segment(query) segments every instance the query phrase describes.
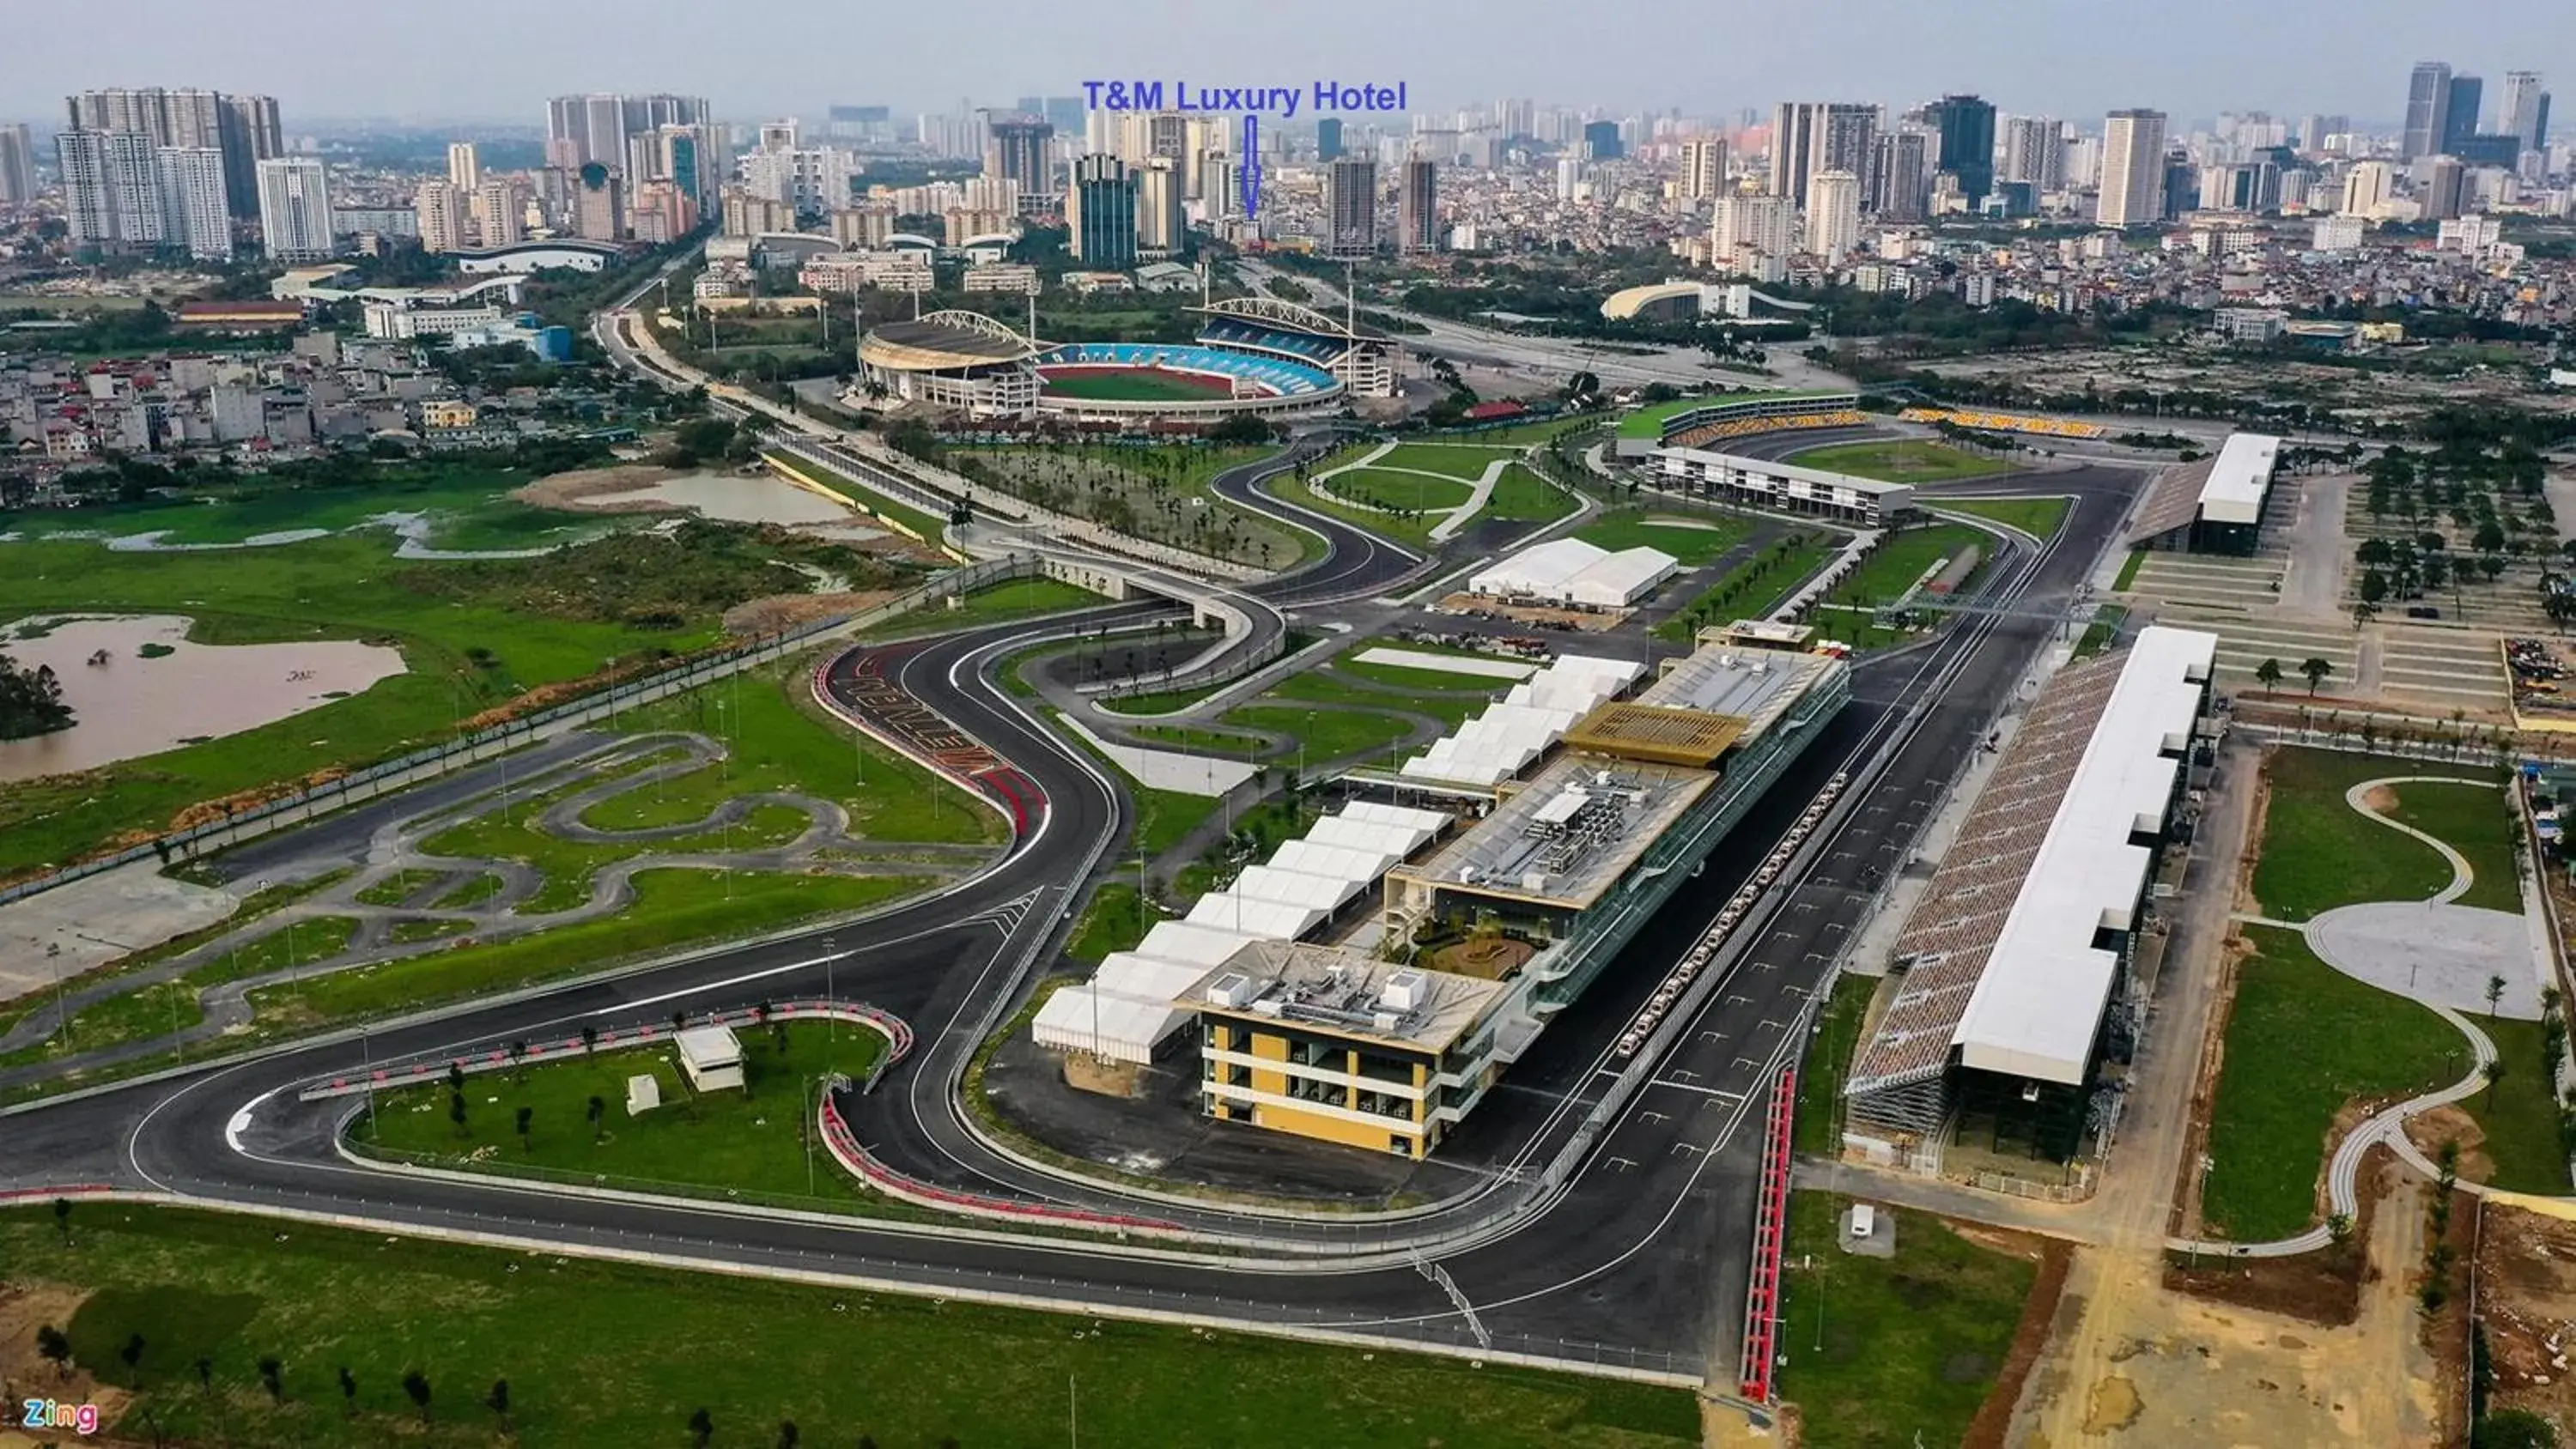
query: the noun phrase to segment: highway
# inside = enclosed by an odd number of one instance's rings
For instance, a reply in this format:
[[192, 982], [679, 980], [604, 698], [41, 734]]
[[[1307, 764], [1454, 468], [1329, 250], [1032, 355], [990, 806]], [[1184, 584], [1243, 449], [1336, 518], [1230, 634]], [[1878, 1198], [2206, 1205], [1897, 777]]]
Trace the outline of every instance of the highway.
[[[958, 1076], [975, 1046], [1057, 948], [1087, 881], [1130, 823], [1124, 794], [990, 679], [999, 656], [1106, 618], [1147, 617], [1156, 605], [1130, 605], [845, 653], [825, 677], [833, 696], [895, 733], [952, 726], [971, 740], [946, 761], [1015, 821], [1015, 845], [987, 875], [856, 924], [764, 945], [718, 949], [669, 966], [454, 1008], [251, 1059], [11, 1112], [8, 1185], [99, 1181], [225, 1207], [315, 1212], [348, 1221], [838, 1278], [943, 1293], [986, 1293], [1266, 1327], [1291, 1326], [1588, 1363], [1697, 1381], [1712, 1360], [1730, 1370], [1753, 1160], [1745, 1150], [1764, 1086], [1799, 1049], [1807, 998], [2047, 635], [2048, 624], [2005, 616], [1966, 617], [1933, 642], [1858, 670], [1856, 700], [1584, 1001], [1565, 1012], [1448, 1150], [1482, 1171], [1481, 1187], [1398, 1220], [1256, 1218], [1216, 1207], [1148, 1203], [1018, 1162], [985, 1140], [958, 1102]], [[342, 1159], [335, 1144], [351, 1102], [297, 1103], [294, 1086], [393, 1059], [821, 992], [830, 989], [906, 1017], [921, 1046], [872, 1093], [842, 1099], [854, 1131], [884, 1162], [926, 1181], [1007, 1198], [1151, 1216], [1244, 1240], [1227, 1252], [801, 1215], [388, 1172]], [[1845, 811], [1769, 894], [1760, 930], [1740, 930], [1669, 1056], [1636, 1064], [1642, 1086], [1622, 1100], [1606, 1048], [1631, 1012], [1833, 769], [1857, 771]], [[1418, 558], [1329, 518], [1296, 511], [1330, 546], [1314, 566], [1250, 590], [1280, 606], [1316, 607], [1378, 596], [1424, 567]], [[2048, 548], [2004, 552], [1989, 587], [1999, 595], [2064, 593], [2085, 574], [2122, 512], [2122, 478], [2053, 474], [2083, 500]], [[1247, 506], [1289, 513], [1256, 486], [1284, 457], [1232, 471], [1216, 486]]]

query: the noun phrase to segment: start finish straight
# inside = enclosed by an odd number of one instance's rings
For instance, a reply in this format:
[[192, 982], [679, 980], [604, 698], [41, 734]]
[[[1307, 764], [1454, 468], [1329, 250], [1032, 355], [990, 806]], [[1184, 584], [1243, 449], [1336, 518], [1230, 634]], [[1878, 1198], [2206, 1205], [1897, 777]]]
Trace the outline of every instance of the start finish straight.
[[1407, 110], [1408, 86], [1404, 81], [1388, 85], [1317, 81], [1306, 91], [1295, 87], [1226, 87], [1194, 85], [1181, 81], [1087, 80], [1082, 83], [1088, 108], [1115, 111], [1165, 111], [1264, 114], [1293, 119], [1303, 106], [1313, 112], [1340, 111], [1401, 112]]

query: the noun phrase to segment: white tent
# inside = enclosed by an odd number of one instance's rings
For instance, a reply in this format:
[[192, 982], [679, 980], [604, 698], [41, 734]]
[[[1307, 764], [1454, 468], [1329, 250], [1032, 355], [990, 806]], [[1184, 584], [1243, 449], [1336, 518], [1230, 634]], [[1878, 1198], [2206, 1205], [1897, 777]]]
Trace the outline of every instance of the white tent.
[[1428, 841], [1451, 823], [1451, 817], [1439, 811], [1366, 800], [1349, 802], [1337, 818], [1372, 824], [1391, 825], [1424, 832], [1420, 840]]
[[1230, 889], [1201, 896], [1185, 918], [1190, 923], [1214, 926], [1273, 940], [1296, 940], [1331, 915], [1328, 909], [1244, 896]]
[[1318, 845], [1386, 853], [1401, 860], [1432, 838], [1434, 831], [1428, 826], [1404, 826], [1363, 820], [1346, 812], [1342, 815], [1322, 817], [1310, 827], [1304, 838]]
[[1373, 882], [1400, 858], [1397, 853], [1323, 844], [1306, 839], [1283, 842], [1266, 864], [1279, 869], [1359, 882], [1363, 886]]
[[1534, 598], [1606, 608], [1626, 607], [1671, 577], [1677, 569], [1677, 560], [1669, 554], [1642, 546], [1611, 552], [1570, 536], [1532, 546], [1470, 576], [1468, 587], [1471, 593], [1496, 596]]
[[1259, 938], [1251, 934], [1183, 921], [1162, 921], [1150, 929], [1134, 951], [1141, 956], [1196, 965], [1205, 968], [1220, 964], [1248, 942]]
[[1359, 893], [1363, 882], [1338, 879], [1256, 864], [1245, 867], [1238, 875], [1231, 888], [1234, 893], [1252, 899], [1274, 900], [1297, 906], [1318, 908], [1329, 913]]
[[1150, 1063], [1156, 1047], [1187, 1020], [1188, 1013], [1176, 1009], [1169, 1000], [1153, 1001], [1101, 991], [1092, 983], [1086, 982], [1059, 990], [1046, 1001], [1032, 1022], [1032, 1037], [1039, 1045], [1067, 1051], [1085, 1051], [1114, 1060]]

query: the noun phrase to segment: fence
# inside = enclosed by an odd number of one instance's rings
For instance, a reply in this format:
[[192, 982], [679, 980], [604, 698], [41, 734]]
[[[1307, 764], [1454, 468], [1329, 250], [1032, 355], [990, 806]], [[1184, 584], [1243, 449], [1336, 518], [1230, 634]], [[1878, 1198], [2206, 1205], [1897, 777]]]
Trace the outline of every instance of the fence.
[[1742, 1343], [1739, 1388], [1744, 1397], [1757, 1405], [1770, 1405], [1775, 1393], [1776, 1340], [1780, 1319], [1780, 1282], [1785, 1249], [1797, 1068], [1784, 1068], [1776, 1082], [1769, 1111], [1756, 1211]]
[[[648, 1046], [675, 1036], [681, 1027], [649, 1022], [628, 1027], [599, 1030], [595, 1035], [490, 1044], [465, 1052], [453, 1052], [363, 1069], [358, 1077], [342, 1075], [310, 1083], [299, 1090], [298, 1101], [311, 1102], [443, 1080], [451, 1070], [469, 1076], [597, 1053]], [[885, 1071], [909, 1055], [915, 1040], [911, 1027], [899, 1017], [864, 1003], [817, 1000], [799, 1000], [761, 1007], [710, 1013], [704, 1025], [754, 1027], [777, 1021], [834, 1019], [878, 1032], [888, 1044], [861, 1090], [872, 1090]]]

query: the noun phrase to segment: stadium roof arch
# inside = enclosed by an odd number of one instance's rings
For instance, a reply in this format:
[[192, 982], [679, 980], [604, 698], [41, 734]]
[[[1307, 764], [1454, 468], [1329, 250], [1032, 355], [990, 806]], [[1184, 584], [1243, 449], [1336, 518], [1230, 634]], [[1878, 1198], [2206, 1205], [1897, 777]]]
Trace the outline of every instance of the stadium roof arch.
[[913, 320], [883, 323], [869, 330], [860, 343], [860, 360], [868, 366], [896, 371], [940, 371], [1026, 361], [1047, 350], [1047, 345], [1033, 340], [994, 317], [960, 308], [934, 312]]
[[958, 250], [971, 250], [990, 247], [1007, 248], [1018, 243], [1021, 238], [1016, 234], [1008, 232], [994, 232], [969, 237], [956, 244]]
[[908, 249], [936, 251], [941, 249], [941, 243], [936, 239], [917, 233], [893, 232], [883, 240], [882, 247], [887, 250]]
[[1314, 308], [1269, 297], [1238, 297], [1216, 301], [1191, 310], [1207, 314], [1258, 322], [1278, 329], [1343, 340], [1374, 338], [1379, 334], [1350, 326]]

